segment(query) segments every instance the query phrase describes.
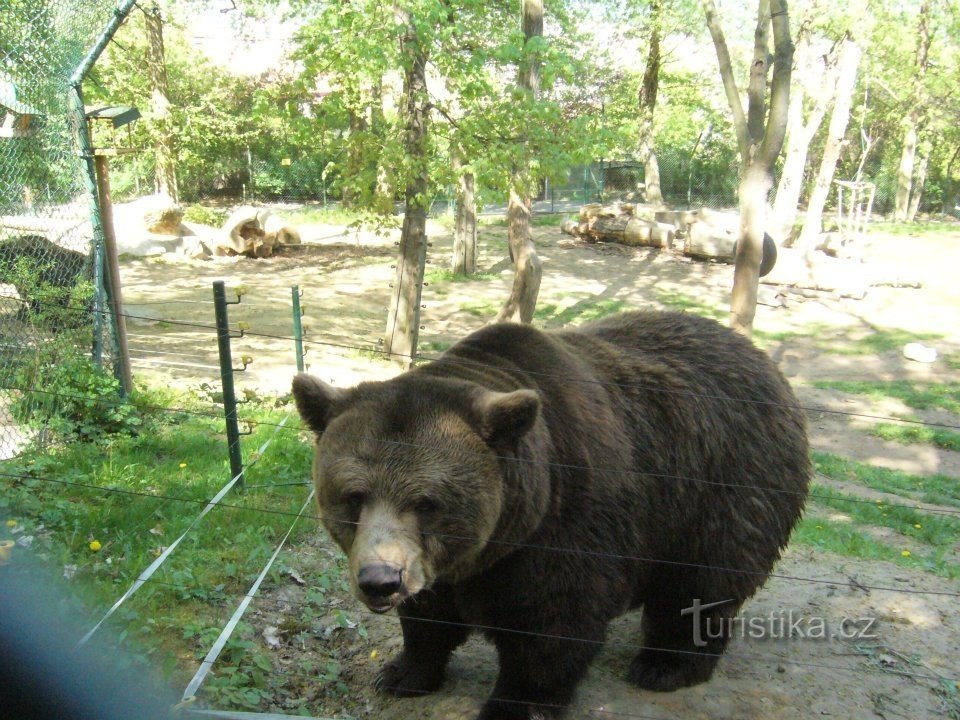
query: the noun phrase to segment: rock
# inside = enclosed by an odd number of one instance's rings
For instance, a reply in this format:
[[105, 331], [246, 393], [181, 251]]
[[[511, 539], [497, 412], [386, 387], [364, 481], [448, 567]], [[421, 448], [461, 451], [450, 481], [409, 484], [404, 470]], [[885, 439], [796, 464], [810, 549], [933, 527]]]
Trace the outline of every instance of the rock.
[[935, 362], [938, 357], [938, 353], [936, 349], [931, 347], [926, 346], [918, 342], [913, 342], [905, 345], [903, 349], [903, 356], [907, 359], [918, 362], [927, 364]]

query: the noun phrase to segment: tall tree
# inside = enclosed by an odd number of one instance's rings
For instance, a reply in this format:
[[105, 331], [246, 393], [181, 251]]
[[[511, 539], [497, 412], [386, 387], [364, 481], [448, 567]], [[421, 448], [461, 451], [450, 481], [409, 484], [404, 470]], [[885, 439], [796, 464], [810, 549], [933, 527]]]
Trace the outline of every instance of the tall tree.
[[163, 20], [159, 6], [155, 2], [143, 10], [144, 15], [147, 40], [146, 66], [151, 92], [150, 111], [149, 115], [152, 122], [155, 154], [155, 182], [157, 191], [170, 196], [174, 201], [178, 200], [179, 194], [176, 171], [176, 154], [175, 137], [168, 82], [163, 34]]
[[662, 62], [661, 47], [664, 15], [663, 0], [650, 0], [650, 33], [647, 45], [647, 55], [638, 100], [641, 128], [639, 158], [644, 164], [645, 197], [648, 202], [656, 206], [663, 204], [658, 160], [654, 145], [654, 122]]
[[[772, 169], [783, 145], [788, 116], [793, 47], [789, 26], [786, 0], [759, 0], [747, 97], [748, 103], [746, 113], [743, 107], [723, 29], [713, 0], [703, 0], [706, 21], [716, 49], [720, 73], [727, 99], [731, 108], [741, 160], [739, 190], [740, 231], [736, 251], [730, 322], [732, 328], [748, 336], [752, 333], [767, 217], [767, 197], [772, 187]], [[769, 43], [771, 28], [774, 42], [773, 71], [770, 86], [769, 112], [767, 105], [767, 81], [770, 68]]]
[[[518, 156], [515, 161], [507, 208], [508, 240], [510, 251], [515, 267], [514, 281], [510, 295], [497, 317], [497, 321], [508, 321], [530, 323], [533, 317], [542, 276], [542, 266], [530, 233], [530, 225], [532, 202], [529, 148], [525, 142], [517, 150]], [[543, 35], [543, 0], [522, 0], [522, 27], [524, 39], [524, 49], [518, 72], [517, 86], [520, 93], [533, 102], [539, 95], [541, 76], [541, 62], [538, 44]]]
[[[776, 226], [771, 231], [776, 239], [789, 247], [796, 237], [795, 228], [798, 207], [803, 187], [809, 147], [819, 129], [836, 92], [838, 72], [837, 63], [838, 43], [828, 53], [818, 53], [814, 50], [809, 23], [803, 23], [797, 35], [792, 94], [790, 105], [784, 162], [776, 192], [772, 218]], [[805, 108], [805, 102], [809, 98], [810, 109]]]
[[841, 45], [838, 63], [838, 77], [833, 108], [826, 141], [820, 167], [808, 206], [803, 229], [799, 241], [800, 247], [804, 249], [808, 257], [815, 249], [817, 237], [821, 230], [822, 213], [829, 195], [838, 160], [844, 143], [861, 53], [860, 47], [851, 38], [845, 38]]
[[[925, 81], [932, 36], [930, 24], [930, 2], [925, 0], [920, 7], [917, 21], [916, 40], [916, 51], [913, 70], [912, 93], [907, 111], [902, 120], [902, 140], [893, 218], [898, 221], [905, 221], [909, 218], [911, 195], [914, 184], [914, 170], [918, 139], [918, 129], [925, 107]], [[917, 193], [923, 190], [919, 187]]]
[[455, 204], [455, 220], [452, 265], [452, 272], [461, 275], [470, 275], [476, 272], [477, 246], [477, 210], [475, 194], [475, 176], [472, 170], [463, 164], [461, 148], [453, 147], [451, 151], [451, 160], [457, 181]]
[[399, 248], [395, 286], [388, 314], [384, 348], [396, 362], [406, 365], [411, 364], [415, 356], [419, 330], [421, 298], [427, 247], [426, 230], [429, 179], [428, 130], [429, 116], [426, 71], [428, 52], [419, 33], [418, 24], [409, 8], [399, 2], [393, 6], [397, 27], [401, 29], [400, 45], [401, 61], [404, 71], [402, 102], [403, 144], [408, 165], [405, 193], [405, 209]]

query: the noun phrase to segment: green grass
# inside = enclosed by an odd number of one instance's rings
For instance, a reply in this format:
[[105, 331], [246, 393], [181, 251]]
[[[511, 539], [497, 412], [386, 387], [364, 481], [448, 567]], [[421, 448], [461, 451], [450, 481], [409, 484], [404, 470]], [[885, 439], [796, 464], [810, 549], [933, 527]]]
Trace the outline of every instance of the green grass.
[[488, 281], [500, 277], [498, 273], [487, 271], [478, 271], [470, 275], [455, 272], [447, 268], [435, 268], [427, 270], [425, 274], [425, 281], [430, 284], [449, 283], [462, 283], [476, 281]]
[[929, 445], [952, 451], [960, 452], [960, 433], [943, 428], [918, 425], [905, 425], [890, 423], [878, 423], [869, 431], [874, 435], [883, 439], [903, 444], [920, 444]]
[[561, 309], [557, 304], [549, 303], [539, 304], [534, 313], [534, 321], [546, 326], [557, 327], [586, 322], [603, 318], [621, 311], [626, 308], [626, 302], [621, 300], [587, 298]]
[[453, 343], [449, 341], [430, 341], [419, 343], [418, 351], [422, 353], [426, 353], [430, 355], [437, 355], [445, 351], [451, 347]]
[[720, 321], [726, 320], [730, 314], [728, 310], [704, 302], [696, 298], [677, 292], [656, 290], [656, 300], [669, 309], [694, 313], [698, 315]]
[[908, 555], [904, 555], [904, 548], [896, 547], [872, 537], [861, 528], [850, 522], [808, 515], [799, 522], [792, 535], [791, 542], [821, 549], [847, 557], [869, 560], [883, 560], [892, 562], [905, 567], [922, 570], [954, 580], [960, 578], [960, 565], [944, 560], [947, 548], [934, 549], [918, 555], [907, 550]]
[[910, 500], [960, 508], [960, 482], [956, 479], [945, 475], [918, 476], [891, 469], [878, 467], [854, 461], [827, 453], [813, 452], [812, 457], [816, 471], [834, 480], [857, 483], [875, 490], [899, 495]]
[[[137, 435], [113, 435], [96, 442], [72, 442], [45, 452], [29, 450], [17, 458], [0, 463], [0, 541], [33, 535], [33, 550], [57, 576], [70, 575], [69, 589], [90, 608], [91, 625], [130, 585], [139, 573], [192, 524], [204, 505], [231, 479], [221, 410], [206, 402], [157, 394], [138, 401], [139, 407], [186, 407], [189, 412], [154, 411], [145, 413], [143, 430]], [[135, 641], [128, 650], [181, 679], [189, 667], [177, 669], [186, 656], [202, 655], [294, 520], [307, 495], [312, 450], [299, 436], [295, 416], [283, 430], [275, 427], [292, 409], [251, 403], [241, 406], [241, 417], [253, 424], [253, 434], [241, 439], [246, 464], [266, 439], [273, 438], [262, 457], [246, 471], [246, 489], [235, 489], [194, 528], [155, 575], [121, 607], [110, 624], [112, 630]], [[268, 696], [257, 692], [254, 674], [262, 675], [270, 659], [250, 648], [251, 630], [244, 627], [230, 643], [218, 674], [205, 691], [243, 707], [258, 707]], [[309, 506], [291, 538], [316, 531], [315, 510]], [[8, 570], [27, 567], [25, 553], [15, 546]], [[329, 583], [339, 577], [335, 562], [329, 565]], [[241, 666], [242, 683], [227, 669]], [[279, 584], [279, 567], [271, 572], [275, 584]]]
[[927, 221], [925, 222], [899, 223], [881, 223], [870, 226], [874, 231], [896, 236], [917, 237], [923, 235], [931, 235], [938, 238], [948, 233], [960, 233], [960, 225], [955, 222], [945, 222]]
[[812, 502], [817, 505], [829, 507], [840, 511], [858, 523], [889, 527], [902, 535], [907, 536], [932, 547], [947, 547], [960, 540], [960, 519], [953, 515], [929, 513], [897, 503], [892, 505], [879, 500], [872, 502], [864, 502], [862, 497], [838, 491], [821, 484], [813, 484], [811, 488]]
[[913, 408], [922, 410], [938, 408], [960, 415], [960, 382], [929, 383], [903, 380], [891, 381], [836, 381], [824, 380], [813, 382], [814, 387], [833, 390], [853, 394], [864, 395], [874, 400], [894, 398]]
[[281, 210], [274, 214], [293, 225], [312, 224], [349, 225], [370, 219], [367, 215], [357, 211], [344, 208], [338, 205], [324, 206], [308, 206], [291, 210]]

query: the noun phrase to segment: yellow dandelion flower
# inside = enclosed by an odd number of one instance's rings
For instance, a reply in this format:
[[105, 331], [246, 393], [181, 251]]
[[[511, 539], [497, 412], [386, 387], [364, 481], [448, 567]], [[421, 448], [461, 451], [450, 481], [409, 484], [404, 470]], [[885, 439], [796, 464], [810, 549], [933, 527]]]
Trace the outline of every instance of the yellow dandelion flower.
[[16, 520], [12, 519], [8, 519], [6, 522], [6, 526], [11, 529], [16, 527], [18, 523], [17, 522]]
[[921, 524], [918, 523], [913, 526], [917, 529], [921, 529], [922, 528]]
[[906, 558], [911, 556], [911, 552], [908, 550], [903, 550], [901, 554], [902, 556]]
[[181, 462], [179, 465], [180, 468], [183, 469], [187, 467], [187, 463], [185, 462]]
[[823, 526], [821, 525], [817, 525], [814, 527], [818, 530], [822, 530], [823, 528]]
[[94, 552], [98, 552], [102, 547], [101, 542], [94, 540], [89, 543], [89, 549]]
[[371, 661], [376, 659], [378, 655], [378, 651], [375, 649], [370, 652], [370, 657]]

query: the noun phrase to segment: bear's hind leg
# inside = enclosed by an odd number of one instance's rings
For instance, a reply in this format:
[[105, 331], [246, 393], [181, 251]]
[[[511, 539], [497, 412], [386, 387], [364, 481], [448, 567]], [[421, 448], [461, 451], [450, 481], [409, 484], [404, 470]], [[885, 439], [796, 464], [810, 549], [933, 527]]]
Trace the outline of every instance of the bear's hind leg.
[[419, 696], [436, 691], [442, 684], [447, 663], [452, 652], [468, 638], [471, 629], [463, 623], [455, 607], [451, 591], [444, 586], [436, 586], [433, 590], [423, 592], [403, 602], [397, 609], [400, 618], [404, 644], [403, 651], [383, 666], [375, 682], [377, 689], [399, 697]]
[[729, 640], [731, 621], [739, 608], [740, 602], [732, 600], [711, 604], [694, 600], [686, 603], [666, 603], [654, 601], [644, 606], [642, 623], [644, 648], [634, 659], [628, 672], [628, 680], [645, 690], [665, 692], [699, 684], [709, 680]]

